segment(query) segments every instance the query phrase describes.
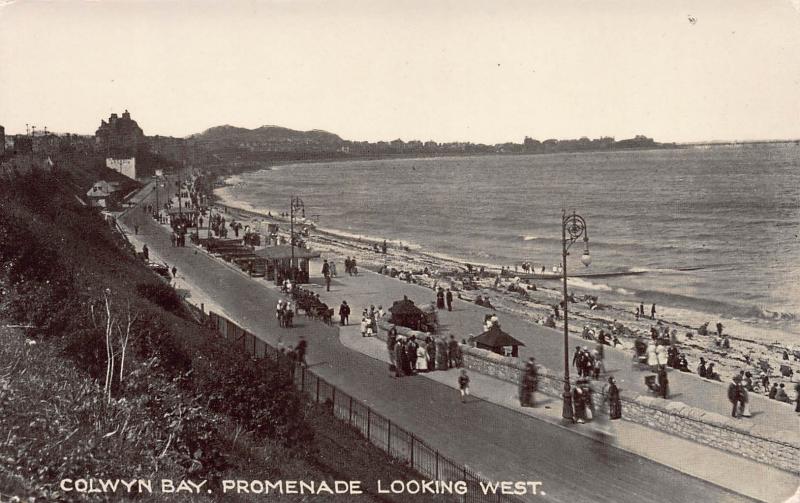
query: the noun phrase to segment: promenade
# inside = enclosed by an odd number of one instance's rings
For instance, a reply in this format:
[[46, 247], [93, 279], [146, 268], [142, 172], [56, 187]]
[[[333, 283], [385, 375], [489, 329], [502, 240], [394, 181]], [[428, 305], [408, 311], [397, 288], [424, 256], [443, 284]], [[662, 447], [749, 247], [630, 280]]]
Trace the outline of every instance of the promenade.
[[[174, 248], [169, 243], [169, 231], [135, 208], [119, 219], [129, 230], [136, 222], [140, 233], [130, 239], [148, 245], [152, 254], [178, 269], [178, 285], [191, 291], [192, 301], [210, 304], [267, 342], [293, 344], [301, 334], [309, 340], [309, 360], [314, 372], [437, 447], [441, 452], [493, 480], [541, 480], [547, 500], [558, 501], [740, 501], [746, 499], [718, 485], [767, 501], [781, 501], [792, 493], [797, 483], [784, 473], [688, 441], [675, 451], [665, 445], [656, 450], [674, 454], [672, 465], [687, 473], [701, 465], [715, 465], [720, 473], [716, 479], [710, 474], [700, 475], [718, 486], [633, 454], [621, 440], [621, 430], [628, 430], [629, 423], [616, 423], [619, 448], [578, 433], [589, 431], [588, 424], [567, 428], [548, 422], [545, 407], [522, 413], [513, 407], [513, 393], [495, 380], [472, 374], [475, 399], [463, 405], [453, 389], [454, 372], [435, 373], [428, 377], [396, 379], [389, 376], [385, 363], [378, 359], [383, 348], [377, 340], [354, 340], [351, 329], [343, 329], [340, 340], [338, 327], [328, 327], [298, 316], [296, 329], [280, 329], [274, 317], [274, 305], [282, 296], [265, 281], [252, 279], [194, 247]], [[383, 303], [380, 297], [395, 298], [399, 288], [413, 299], [428, 302], [432, 293], [382, 276], [366, 274], [356, 278], [335, 279], [330, 303], [337, 306], [343, 298], [353, 305], [353, 320], [357, 319], [363, 305]], [[458, 302], [456, 314], [441, 319], [448, 330], [469, 326], [474, 328], [462, 336], [480, 332], [482, 314]], [[646, 430], [638, 442], [662, 446]], [[500, 318], [504, 328], [519, 336], [510, 319]], [[560, 412], [560, 403], [553, 402], [550, 410]], [[328, 295], [318, 286], [314, 289]]]
[[[363, 270], [358, 277], [339, 276], [332, 281], [330, 293], [325, 291], [318, 264], [311, 276], [312, 290], [319, 293], [322, 300], [338, 310], [339, 303], [346, 299], [351, 307], [351, 323], [359, 323], [364, 308], [381, 305], [386, 309], [405, 295], [419, 306], [426, 305], [435, 300], [434, 290]], [[563, 376], [563, 329], [554, 329], [535, 324], [515, 316], [497, 312], [502, 329], [526, 345], [519, 348], [519, 356], [524, 360], [533, 355], [538, 364], [547, 367], [552, 374]], [[728, 383], [703, 379], [693, 373], [685, 373], [669, 368], [670, 399], [727, 417], [731, 415], [731, 405], [727, 398]], [[780, 436], [788, 440], [800, 440], [800, 416], [794, 412], [794, 405], [784, 404], [757, 393], [749, 393], [752, 417], [738, 420], [755, 424], [758, 431], [781, 432]], [[459, 341], [484, 332], [484, 316], [493, 310], [454, 298], [452, 312], [437, 310], [441, 333], [448, 337], [452, 334]], [[633, 365], [631, 352], [606, 346], [604, 361], [607, 373], [614, 376], [620, 389], [638, 394], [648, 394], [643, 377], [653, 372], [642, 370]], [[593, 348], [597, 343], [570, 336], [570, 362], [576, 346]], [[572, 366], [569, 373], [574, 379], [578, 370]]]

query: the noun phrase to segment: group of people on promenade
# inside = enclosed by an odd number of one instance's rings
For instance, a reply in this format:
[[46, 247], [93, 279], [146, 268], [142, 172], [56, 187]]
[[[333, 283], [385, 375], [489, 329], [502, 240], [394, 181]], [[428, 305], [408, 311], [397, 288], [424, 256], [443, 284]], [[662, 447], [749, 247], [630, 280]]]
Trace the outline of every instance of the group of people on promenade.
[[416, 335], [405, 336], [399, 335], [396, 327], [392, 326], [387, 333], [386, 347], [389, 355], [390, 363], [390, 371], [396, 377], [410, 376], [420, 372], [427, 372], [461, 367], [463, 359], [459, 343], [452, 334], [448, 341], [442, 336], [426, 336], [424, 341], [416, 339]]
[[443, 310], [446, 306], [448, 311], [452, 311], [453, 295], [452, 291], [448, 287], [446, 290], [441, 287], [439, 287], [436, 294], [436, 305], [437, 309]]
[[291, 302], [279, 299], [276, 306], [276, 317], [279, 323], [279, 327], [288, 328], [294, 327], [293, 326], [294, 311]]
[[345, 268], [345, 273], [351, 276], [358, 276], [358, 270], [356, 260], [356, 258], [354, 257], [347, 256], [344, 262]]
[[[598, 413], [593, 396], [594, 392], [589, 384], [589, 380], [585, 378], [579, 378], [576, 383], [572, 388], [572, 404], [574, 412], [574, 418], [577, 423], [582, 424], [597, 417]], [[620, 395], [620, 391], [613, 376], [609, 376], [607, 382], [602, 391], [603, 400], [602, 403], [607, 405], [609, 419], [614, 420], [622, 419], [622, 404]]]
[[375, 336], [378, 332], [378, 327], [377, 322], [382, 319], [383, 319], [386, 314], [382, 306], [378, 306], [377, 311], [374, 305], [370, 305], [368, 309], [363, 309], [360, 328], [362, 337], [370, 337]]

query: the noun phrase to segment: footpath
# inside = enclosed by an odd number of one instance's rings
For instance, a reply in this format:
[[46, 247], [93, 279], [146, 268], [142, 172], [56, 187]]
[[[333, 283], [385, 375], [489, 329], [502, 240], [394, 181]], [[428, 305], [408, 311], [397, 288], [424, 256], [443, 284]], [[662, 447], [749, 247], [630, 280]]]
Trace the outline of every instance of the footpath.
[[[267, 281], [250, 279], [238, 270], [194, 247], [176, 248], [169, 244], [169, 231], [134, 207], [119, 219], [130, 234], [134, 224], [139, 225], [139, 235], [129, 235], [138, 250], [145, 242], [156, 257], [178, 269], [178, 284], [194, 301], [214, 308], [271, 344], [293, 344], [301, 334], [310, 342], [309, 360], [314, 372], [437, 447], [444, 454], [467, 465], [490, 480], [541, 480], [546, 492], [545, 501], [688, 501], [692, 500], [741, 501], [747, 497], [763, 501], [784, 501], [798, 488], [795, 476], [709, 448], [664, 435], [656, 440], [655, 431], [622, 422], [614, 424], [615, 432], [602, 431], [598, 437], [595, 425], [560, 426], [560, 405], [557, 401], [532, 409], [518, 409], [513, 385], [471, 373], [474, 399], [463, 405], [454, 391], [455, 372], [439, 372], [428, 375], [398, 379], [390, 377], [382, 356], [385, 351], [381, 341], [361, 338], [355, 327], [339, 330], [298, 316], [296, 329], [279, 329], [274, 317], [274, 305], [281, 296]], [[365, 274], [357, 278], [338, 278], [329, 294], [319, 284], [314, 288], [324, 296], [331, 295], [329, 304], [336, 305], [345, 297], [353, 307], [353, 319], [357, 318], [362, 307], [385, 295], [395, 296], [396, 289], [409, 290], [409, 285], [377, 275]]]
[[[569, 431], [603, 442], [745, 495], [768, 501], [785, 501], [797, 490], [800, 498], [800, 478], [784, 471], [738, 456], [628, 421], [610, 421], [604, 420], [568, 427]], [[389, 360], [385, 342], [375, 337], [362, 337], [359, 324], [362, 310], [372, 305], [388, 308], [385, 298], [401, 299], [403, 295], [424, 304], [432, 294], [432, 290], [401, 282], [367, 270], [356, 277], [349, 276], [334, 278], [330, 292], [326, 291], [321, 277], [312, 277], [309, 289], [319, 294], [322, 300], [333, 307], [345, 299], [351, 307], [351, 325], [340, 328], [340, 340], [346, 346], [388, 364]], [[517, 385], [476, 372], [470, 372], [470, 387], [474, 396], [563, 428], [560, 399], [537, 393], [535, 408], [519, 406]], [[486, 309], [454, 299], [453, 312], [438, 311], [443, 333], [454, 333], [458, 339], [477, 334], [463, 331], [465, 322], [482, 323]], [[607, 361], [608, 368], [622, 388], [644, 373], [631, 368], [629, 360], [625, 369], [624, 353], [618, 350]], [[688, 380], [689, 390], [676, 394], [682, 400], [691, 398], [691, 393], [708, 392], [704, 385], [719, 388], [724, 397], [724, 385], [696, 378]], [[455, 370], [422, 373], [418, 375], [457, 390], [457, 374]], [[545, 327], [539, 327], [523, 321], [526, 326], [561, 344], [562, 352], [555, 356], [563, 361], [563, 334]], [[535, 356], [541, 364], [540, 347], [535, 340], [512, 331], [515, 338], [528, 341], [524, 352]], [[760, 403], [777, 406], [771, 412], [776, 416], [788, 408], [762, 397]], [[711, 405], [729, 415], [729, 401], [723, 404], [718, 401], [710, 401]], [[500, 316], [504, 331], [513, 325], [512, 316]], [[784, 414], [790, 422], [798, 421], [792, 414]], [[570, 344], [580, 344], [580, 339], [573, 339]]]

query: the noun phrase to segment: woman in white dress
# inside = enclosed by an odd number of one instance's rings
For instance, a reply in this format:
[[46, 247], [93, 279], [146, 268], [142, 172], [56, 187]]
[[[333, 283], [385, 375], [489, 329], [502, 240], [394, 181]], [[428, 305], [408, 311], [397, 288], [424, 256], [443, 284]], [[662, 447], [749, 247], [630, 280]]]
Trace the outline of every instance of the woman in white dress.
[[417, 355], [416, 368], [418, 372], [428, 371], [428, 355], [427, 350], [424, 344], [419, 344], [417, 350]]
[[647, 350], [647, 363], [651, 370], [651, 371], [655, 372], [658, 367], [658, 360], [656, 347], [655, 343], [652, 341], [648, 343]]

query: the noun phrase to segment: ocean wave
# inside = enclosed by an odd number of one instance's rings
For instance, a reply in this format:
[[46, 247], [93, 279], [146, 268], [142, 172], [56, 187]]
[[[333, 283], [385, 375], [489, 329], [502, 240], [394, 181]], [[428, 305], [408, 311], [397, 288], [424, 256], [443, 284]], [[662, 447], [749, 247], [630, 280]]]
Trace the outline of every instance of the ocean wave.
[[532, 235], [523, 235], [519, 237], [521, 237], [523, 241], [530, 241], [542, 239], [538, 236]]
[[755, 318], [764, 320], [779, 321], [792, 321], [797, 319], [796, 314], [787, 312], [776, 311], [772, 311], [760, 306], [752, 306], [741, 313], [742, 316]]
[[570, 277], [568, 280], [570, 285], [574, 287], [583, 289], [587, 290], [602, 291], [610, 292], [614, 290], [611, 286], [601, 283], [594, 283], [588, 280], [582, 278], [576, 277]]
[[346, 231], [339, 229], [324, 227], [317, 227], [318, 230], [327, 234], [338, 237], [343, 239], [359, 241], [371, 243], [382, 243], [385, 239], [388, 246], [396, 248], [399, 247], [410, 250], [418, 250], [422, 249], [422, 245], [407, 240], [395, 239], [391, 239], [377, 236]]

